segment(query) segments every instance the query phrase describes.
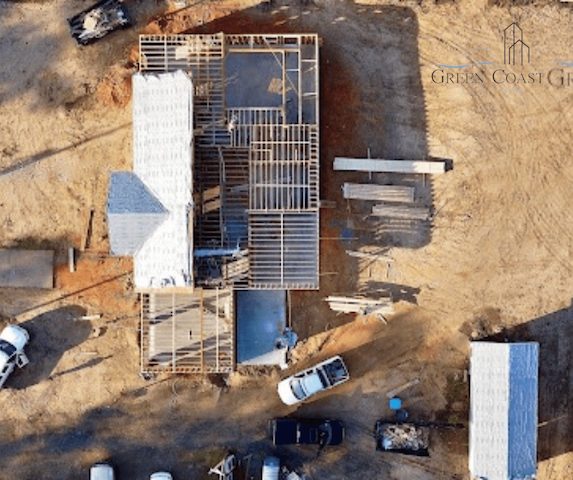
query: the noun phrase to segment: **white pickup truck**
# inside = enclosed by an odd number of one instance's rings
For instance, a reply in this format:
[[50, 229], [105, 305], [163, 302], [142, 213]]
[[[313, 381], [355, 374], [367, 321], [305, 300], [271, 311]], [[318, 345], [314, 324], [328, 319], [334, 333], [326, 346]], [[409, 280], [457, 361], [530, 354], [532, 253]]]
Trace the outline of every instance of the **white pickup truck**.
[[340, 356], [336, 356], [318, 364], [311, 368], [282, 380], [278, 385], [278, 394], [282, 401], [287, 405], [293, 405], [307, 399], [313, 395], [341, 384], [350, 379], [349, 374], [345, 364]]
[[0, 389], [17, 365], [20, 369], [29, 363], [23, 349], [29, 340], [29, 333], [23, 328], [16, 325], [8, 325], [0, 334]]

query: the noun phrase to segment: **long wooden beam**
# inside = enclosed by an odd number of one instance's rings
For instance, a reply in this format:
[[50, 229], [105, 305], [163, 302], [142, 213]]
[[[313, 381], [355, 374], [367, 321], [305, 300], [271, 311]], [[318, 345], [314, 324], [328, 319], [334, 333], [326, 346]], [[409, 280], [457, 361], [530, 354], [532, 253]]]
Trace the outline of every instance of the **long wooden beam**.
[[405, 160], [366, 159], [360, 158], [336, 157], [334, 161], [334, 170], [347, 171], [362, 171], [371, 172], [427, 174], [440, 174], [444, 173], [446, 169], [444, 161]]

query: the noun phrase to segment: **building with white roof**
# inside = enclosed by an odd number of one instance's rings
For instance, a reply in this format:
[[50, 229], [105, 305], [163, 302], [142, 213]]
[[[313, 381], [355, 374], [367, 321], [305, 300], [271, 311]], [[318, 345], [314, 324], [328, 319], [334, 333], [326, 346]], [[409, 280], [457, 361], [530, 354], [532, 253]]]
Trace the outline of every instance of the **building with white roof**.
[[134, 286], [140, 290], [168, 287], [193, 287], [192, 189], [193, 126], [193, 85], [190, 77], [181, 71], [151, 75], [133, 75], [133, 172], [115, 172], [111, 175], [108, 199], [108, 217], [111, 252], [117, 255], [132, 255], [134, 259]]
[[535, 478], [537, 458], [538, 365], [539, 344], [535, 342], [515, 343], [471, 342], [470, 375], [470, 410], [469, 469], [473, 478], [483, 480], [529, 480]]

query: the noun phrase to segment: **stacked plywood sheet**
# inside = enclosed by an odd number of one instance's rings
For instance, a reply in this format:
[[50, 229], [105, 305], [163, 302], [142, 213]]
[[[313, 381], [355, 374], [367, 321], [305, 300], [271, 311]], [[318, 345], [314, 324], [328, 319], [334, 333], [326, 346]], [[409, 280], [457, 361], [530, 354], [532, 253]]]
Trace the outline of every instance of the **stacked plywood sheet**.
[[409, 220], [419, 220], [424, 221], [429, 219], [430, 215], [429, 209], [426, 207], [403, 205], [398, 206], [383, 204], [375, 205], [372, 209], [372, 215], [376, 216]]
[[414, 187], [405, 186], [366, 184], [344, 183], [343, 188], [343, 195], [345, 199], [369, 200], [393, 202], [410, 203], [414, 201]]

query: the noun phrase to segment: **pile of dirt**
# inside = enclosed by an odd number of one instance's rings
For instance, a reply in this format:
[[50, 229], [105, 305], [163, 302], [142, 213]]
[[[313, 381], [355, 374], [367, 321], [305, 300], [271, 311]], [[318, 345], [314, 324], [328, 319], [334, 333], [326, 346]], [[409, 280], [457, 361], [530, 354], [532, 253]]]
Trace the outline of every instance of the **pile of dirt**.
[[99, 83], [97, 87], [96, 94], [99, 101], [105, 106], [122, 108], [126, 106], [131, 99], [132, 92], [131, 81], [131, 77], [135, 70], [134, 68], [128, 65], [112, 65], [104, 77]]
[[235, 2], [222, 2], [218, 1], [202, 2], [177, 10], [168, 12], [154, 19], [144, 28], [142, 33], [147, 34], [157, 34], [186, 33], [193, 29], [202, 25], [209, 24], [218, 19], [230, 16], [233, 13], [260, 3], [258, 0], [239, 0]]

